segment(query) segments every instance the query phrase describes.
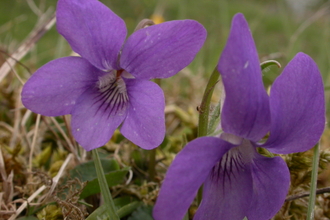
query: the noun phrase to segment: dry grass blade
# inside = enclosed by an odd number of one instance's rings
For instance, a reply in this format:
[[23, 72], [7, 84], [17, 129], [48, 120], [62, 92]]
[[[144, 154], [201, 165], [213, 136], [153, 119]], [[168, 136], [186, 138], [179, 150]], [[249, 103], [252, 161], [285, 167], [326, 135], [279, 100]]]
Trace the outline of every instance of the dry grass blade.
[[78, 159], [80, 158], [77, 153], [74, 146], [73, 145], [63, 129], [59, 124], [54, 117], [50, 117], [51, 120], [59, 131], [64, 138], [67, 143], [68, 144], [70, 148], [70, 152], [74, 154]]
[[3, 65], [0, 68], [0, 82], [4, 79], [17, 62], [18, 61], [22, 59], [34, 46], [37, 41], [54, 25], [56, 20], [54, 12], [53, 15], [40, 25], [33, 30], [24, 42], [11, 56], [11, 57], [7, 58]]
[[48, 196], [52, 194], [57, 185], [57, 184], [65, 169], [68, 164], [73, 158], [73, 154], [71, 152], [67, 157], [63, 164], [62, 165], [56, 176], [54, 177], [52, 181], [52, 185], [48, 193]]
[[7, 175], [5, 167], [5, 165], [2, 153], [2, 146], [0, 149], [0, 172], [1, 176], [3, 179], [7, 179]]
[[18, 215], [26, 208], [27, 204], [34, 200], [41, 192], [47, 188], [44, 184], [43, 186], [42, 186], [31, 195], [17, 210], [16, 213], [11, 216], [8, 220], [15, 220]]
[[[10, 65], [12, 64], [8, 62], [8, 58], [7, 61], [6, 61], [8, 65], [8, 67], [9, 65], [11, 69], [15, 75], [22, 85], [24, 85], [25, 82], [24, 82], [15, 69], [16, 68], [12, 68], [14, 67]], [[28, 69], [26, 66], [17, 60], [15, 60], [15, 61]]]
[[12, 201], [13, 196], [14, 192], [14, 187], [13, 180], [14, 174], [13, 169], [8, 176], [3, 182], [3, 186], [4, 196], [3, 198], [6, 204], [7, 204]]
[[20, 125], [21, 117], [22, 117], [20, 109], [21, 105], [21, 101], [20, 96], [21, 90], [19, 90], [17, 94], [17, 98], [18, 97], [15, 102], [15, 107], [14, 112], [15, 110], [14, 117], [14, 125], [13, 130], [14, 128], [12, 135], [9, 146], [11, 147], [9, 148], [15, 148], [13, 147], [17, 144], [17, 140], [18, 142], [20, 138], [21, 139]]
[[40, 122], [40, 117], [42, 116], [38, 114], [37, 117], [35, 129], [33, 138], [31, 147], [30, 151], [29, 162], [29, 172], [32, 172], [32, 163], [34, 148], [36, 143], [36, 139], [38, 134], [38, 130]]
[[14, 128], [8, 124], [2, 121], [0, 121], [0, 127], [2, 127], [6, 129], [10, 132], [12, 132], [10, 133], [14, 132]]
[[22, 118], [21, 122], [21, 126], [22, 136], [24, 139], [25, 140], [26, 140], [28, 147], [32, 148], [31, 147], [32, 143], [31, 142], [30, 137], [29, 139], [27, 133], [26, 128], [25, 126], [28, 119], [31, 116], [32, 112], [33, 111], [27, 110]]
[[[17, 210], [15, 214], [14, 214], [8, 219], [11, 220], [15, 220], [18, 215], [27, 207], [28, 203], [30, 203], [40, 194], [48, 187], [45, 185], [43, 185], [31, 195]], [[73, 155], [71, 154], [69, 154], [64, 162], [61, 167], [59, 171], [56, 176], [52, 179], [52, 184], [51, 189], [47, 195], [50, 195], [55, 188], [59, 180], [63, 174], [65, 169], [69, 163], [72, 159]]]
[[0, 201], [0, 209], [2, 212], [2, 207], [6, 207], [7, 208], [9, 204], [12, 200], [13, 194], [14, 193], [13, 186], [13, 178], [14, 174], [12, 170], [8, 176], [6, 172], [4, 159], [2, 153], [2, 148], [0, 148], [0, 172], [2, 180], [2, 191]]

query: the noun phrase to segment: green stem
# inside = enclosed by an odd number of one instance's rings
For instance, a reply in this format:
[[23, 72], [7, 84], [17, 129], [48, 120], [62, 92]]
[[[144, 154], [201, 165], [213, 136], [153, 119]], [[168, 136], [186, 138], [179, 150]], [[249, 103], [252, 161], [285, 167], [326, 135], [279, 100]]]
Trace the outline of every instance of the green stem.
[[313, 154], [314, 153], [313, 157], [312, 172], [311, 183], [310, 190], [310, 194], [308, 207], [307, 216], [307, 220], [311, 220], [314, 219], [314, 211], [316, 196], [317, 180], [319, 161], [319, 142], [314, 148]]
[[220, 75], [216, 68], [215, 68], [211, 75], [211, 76], [206, 87], [200, 107], [199, 111], [200, 111], [199, 119], [198, 132], [198, 137], [205, 136], [208, 134], [208, 126], [209, 114], [211, 98], [216, 84]]
[[105, 176], [102, 166], [97, 149], [93, 149], [92, 152], [96, 170], [97, 176], [99, 183], [101, 191], [102, 197], [103, 195], [104, 202], [107, 208], [107, 213], [110, 219], [111, 220], [120, 220], [116, 212], [116, 210], [110, 192]]
[[[204, 93], [203, 97], [199, 110], [200, 114], [199, 116], [198, 133], [198, 137], [206, 136], [208, 133], [209, 113], [210, 109], [210, 105], [211, 99], [215, 86], [217, 83], [220, 75], [217, 69], [218, 68], [215, 68], [211, 75], [205, 90]], [[197, 198], [197, 203], [200, 204], [202, 199], [203, 190], [203, 186], [201, 186], [198, 191]]]

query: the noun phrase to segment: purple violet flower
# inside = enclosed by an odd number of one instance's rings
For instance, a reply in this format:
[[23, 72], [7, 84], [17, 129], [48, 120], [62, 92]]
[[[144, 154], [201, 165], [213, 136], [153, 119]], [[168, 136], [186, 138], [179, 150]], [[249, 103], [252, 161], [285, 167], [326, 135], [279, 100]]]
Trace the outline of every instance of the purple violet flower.
[[74, 51], [82, 57], [65, 57], [54, 60], [46, 64], [36, 71], [23, 87], [22, 100], [24, 106], [34, 112], [48, 116], [73, 115], [71, 124], [74, 136], [78, 143], [88, 151], [101, 146], [108, 142], [116, 128], [121, 125], [121, 133], [129, 140], [145, 149], [151, 149], [156, 147], [162, 142], [165, 132], [164, 109], [164, 96], [160, 86], [148, 80], [155, 78], [166, 78], [174, 75], [189, 64], [203, 45], [206, 37], [206, 32], [203, 26], [194, 20], [180, 20], [167, 22], [141, 29], [133, 33], [124, 43], [127, 32], [124, 21], [104, 5], [97, 0], [58, 0], [56, 17], [58, 32], [67, 40]]
[[[269, 219], [277, 213], [283, 204], [290, 184], [290, 173], [284, 160], [280, 157], [265, 157], [257, 153], [256, 147], [263, 147], [276, 154], [286, 154], [305, 151], [313, 147], [319, 139], [325, 126], [325, 109], [324, 90], [321, 76], [317, 66], [311, 58], [303, 53], [298, 53], [275, 81], [268, 97], [262, 82], [262, 75], [255, 45], [247, 23], [242, 14], [237, 14], [233, 19], [230, 35], [218, 64], [218, 69], [222, 77], [225, 93], [225, 97], [221, 115], [221, 125], [223, 132], [220, 137], [201, 137], [189, 143], [176, 157], [169, 169], [159, 194], [153, 213], [155, 220], [180, 220], [184, 217], [200, 186], [204, 183], [203, 194], [203, 199], [195, 215], [193, 220], [203, 220], [207, 219], [218, 220], [242, 220], [245, 216], [250, 220], [262, 220]], [[270, 131], [269, 137], [264, 143], [259, 142]]]

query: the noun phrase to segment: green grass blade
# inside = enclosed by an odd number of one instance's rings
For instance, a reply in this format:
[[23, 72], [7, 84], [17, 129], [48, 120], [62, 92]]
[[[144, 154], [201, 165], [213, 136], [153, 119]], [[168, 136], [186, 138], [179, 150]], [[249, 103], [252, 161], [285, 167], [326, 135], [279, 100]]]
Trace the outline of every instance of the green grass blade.
[[93, 149], [95, 150], [92, 150], [94, 162], [95, 162], [95, 166], [101, 190], [101, 193], [103, 197], [105, 205], [107, 208], [106, 212], [109, 217], [110, 220], [120, 220], [116, 212], [116, 211], [109, 189], [101, 163], [98, 153], [97, 149]]
[[317, 144], [314, 148], [313, 162], [312, 167], [312, 173], [310, 190], [310, 194], [308, 207], [307, 216], [307, 220], [313, 220], [314, 218], [314, 211], [316, 196], [317, 180], [319, 161], [319, 144]]

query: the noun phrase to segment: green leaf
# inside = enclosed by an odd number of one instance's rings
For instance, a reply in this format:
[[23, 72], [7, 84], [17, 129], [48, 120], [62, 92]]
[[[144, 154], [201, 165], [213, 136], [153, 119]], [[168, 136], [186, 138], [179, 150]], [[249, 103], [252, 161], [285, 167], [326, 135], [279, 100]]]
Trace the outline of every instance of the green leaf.
[[130, 214], [140, 206], [141, 206], [142, 203], [137, 201], [135, 201], [133, 202], [128, 204], [124, 206], [117, 210], [117, 213], [120, 218], [124, 217]]
[[[86, 220], [108, 220], [109, 218], [107, 211], [108, 207], [104, 204], [98, 208], [85, 219]], [[120, 218], [124, 217], [130, 214], [142, 204], [141, 202], [135, 201], [133, 202], [128, 204], [124, 206], [117, 210], [117, 213]], [[118, 204], [118, 200], [122, 199], [120, 198], [118, 199], [114, 199], [114, 202], [117, 207]], [[147, 218], [145, 219], [143, 218], [141, 219], [148, 220]], [[139, 220], [141, 220], [140, 218]], [[153, 220], [152, 218], [151, 220]]]
[[110, 219], [110, 216], [108, 216], [107, 211], [108, 208], [105, 204], [103, 205], [98, 208], [85, 219], [86, 220], [106, 220]]
[[[130, 169], [130, 167], [127, 167], [120, 170], [110, 172], [110, 173], [105, 174], [105, 176], [108, 186], [111, 187], [116, 185], [122, 183], [126, 175]], [[83, 199], [91, 195], [93, 195], [100, 192], [100, 188], [99, 183], [97, 178], [95, 177], [93, 180], [89, 181], [85, 187], [80, 195], [80, 199]]]
[[[105, 174], [97, 149], [93, 149], [92, 151], [95, 168], [97, 176], [98, 185], [100, 189], [101, 194], [104, 201], [104, 205], [107, 207], [105, 216], [109, 217], [109, 220], [120, 220], [120, 219], [116, 212], [116, 208], [115, 206], [110, 192], [108, 183], [107, 183], [109, 179], [106, 178]], [[94, 188], [95, 187], [91, 188], [94, 189]]]
[[152, 216], [152, 207], [150, 206], [142, 206], [138, 208], [137, 209], [137, 210], [133, 212], [131, 216], [127, 219], [130, 220], [154, 220]]
[[212, 113], [208, 116], [210, 117], [209, 122], [207, 134], [209, 136], [215, 136], [221, 133], [222, 130], [218, 128], [218, 127], [220, 123], [220, 111], [221, 101], [220, 101], [213, 110]]
[[131, 153], [131, 157], [134, 162], [135, 165], [139, 168], [143, 170], [146, 170], [147, 169], [147, 165], [145, 156], [144, 153], [146, 153], [140, 150], [141, 149], [137, 149], [135, 150]]
[[[70, 175], [72, 179], [76, 177], [82, 181], [82, 182], [86, 181], [90, 181], [96, 179], [97, 177], [96, 171], [95, 168], [94, 161], [88, 161], [88, 162], [81, 164], [77, 165], [74, 169], [70, 171]], [[119, 165], [115, 160], [111, 159], [101, 159], [101, 161], [102, 167], [105, 173], [110, 173], [108, 172], [119, 170]]]
[[184, 217], [183, 220], [189, 220], [189, 216], [188, 212], [187, 212]]
[[136, 201], [136, 200], [129, 196], [121, 196], [123, 197], [119, 197], [114, 199], [114, 203], [116, 207], [120, 208], [134, 201]]

